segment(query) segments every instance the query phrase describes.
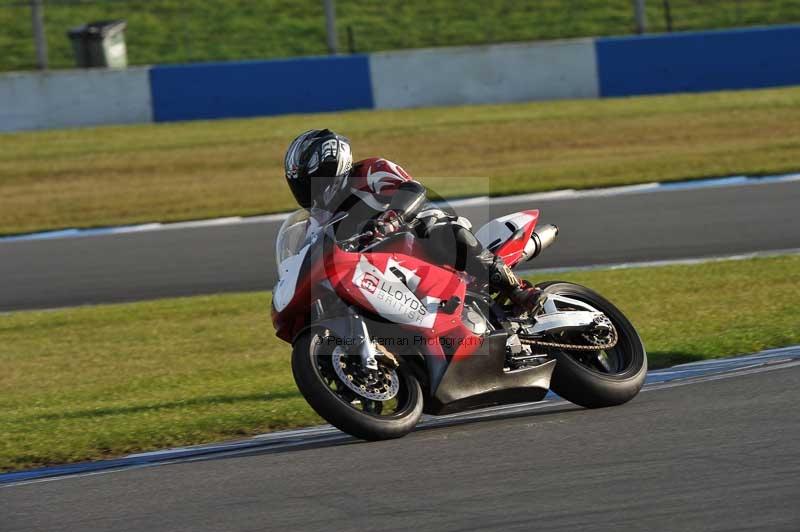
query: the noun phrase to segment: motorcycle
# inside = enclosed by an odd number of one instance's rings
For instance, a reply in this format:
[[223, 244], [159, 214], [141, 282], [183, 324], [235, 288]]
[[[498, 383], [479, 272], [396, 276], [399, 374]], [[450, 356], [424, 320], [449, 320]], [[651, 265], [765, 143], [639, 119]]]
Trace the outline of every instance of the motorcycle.
[[[279, 231], [276, 246], [279, 279], [273, 291], [272, 316], [277, 336], [293, 346], [291, 363], [294, 379], [302, 395], [318, 414], [338, 429], [364, 440], [379, 440], [401, 437], [413, 430], [422, 414], [440, 415], [500, 404], [541, 401], [549, 390], [582, 407], [597, 408], [623, 404], [637, 395], [645, 380], [647, 359], [643, 343], [630, 321], [608, 300], [586, 287], [559, 281], [541, 283], [542, 295], [533, 310], [518, 308], [504, 294], [493, 295], [468, 274], [453, 267], [428, 261], [412, 224], [387, 237], [372, 238], [369, 233], [338, 240], [334, 228], [348, 213], [333, 214], [301, 209], [288, 217]], [[539, 210], [526, 210], [492, 220], [475, 233], [477, 240], [513, 268], [536, 257], [555, 241], [559, 229], [553, 225], [538, 225]]]

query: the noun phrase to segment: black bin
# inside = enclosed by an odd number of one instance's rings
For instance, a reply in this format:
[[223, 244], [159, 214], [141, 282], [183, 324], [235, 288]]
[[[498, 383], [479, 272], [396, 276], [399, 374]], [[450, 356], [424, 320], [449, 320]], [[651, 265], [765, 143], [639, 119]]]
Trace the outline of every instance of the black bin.
[[81, 68], [99, 67], [116, 68], [127, 68], [127, 53], [125, 41], [125, 30], [128, 23], [124, 20], [110, 20], [93, 22], [82, 26], [70, 29], [67, 33], [72, 44], [77, 66]]

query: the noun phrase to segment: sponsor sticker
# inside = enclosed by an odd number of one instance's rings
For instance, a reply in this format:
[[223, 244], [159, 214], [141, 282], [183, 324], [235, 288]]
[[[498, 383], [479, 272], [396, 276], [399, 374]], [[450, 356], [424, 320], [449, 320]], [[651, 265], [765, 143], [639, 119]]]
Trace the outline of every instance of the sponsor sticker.
[[[390, 268], [399, 266], [391, 260], [384, 273], [362, 257], [352, 279], [353, 284], [360, 289], [362, 293], [380, 315], [395, 322], [424, 327], [431, 327], [435, 319], [436, 313], [431, 311], [414, 293], [407, 285], [400, 280]], [[412, 271], [405, 274], [412, 279], [407, 281], [412, 286], [416, 286], [419, 280]], [[438, 299], [428, 303], [434, 305], [438, 304]]]
[[376, 276], [371, 274], [372, 273], [365, 272], [361, 280], [360, 284], [362, 289], [367, 291], [372, 294], [375, 293], [378, 286], [379, 280]]

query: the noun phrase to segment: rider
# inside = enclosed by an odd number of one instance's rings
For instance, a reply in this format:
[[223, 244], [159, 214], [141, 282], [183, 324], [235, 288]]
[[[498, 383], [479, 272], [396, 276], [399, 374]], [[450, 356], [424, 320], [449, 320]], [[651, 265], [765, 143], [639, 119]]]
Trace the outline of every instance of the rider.
[[[415, 180], [397, 164], [381, 158], [370, 158], [353, 163], [349, 140], [327, 129], [306, 131], [293, 140], [285, 154], [285, 175], [293, 195], [301, 207], [322, 209], [331, 213], [348, 212], [348, 217], [341, 221], [336, 233], [354, 235], [369, 230], [381, 236], [387, 236], [415, 218], [425, 221], [416, 232], [437, 261], [444, 264], [455, 259], [453, 266], [474, 276], [489, 285], [490, 290], [505, 293], [515, 303], [527, 309], [535, 308], [540, 291], [525, 281], [520, 281], [503, 260], [484, 248], [471, 232], [469, 224], [434, 207], [427, 200], [425, 187]], [[455, 258], [451, 255], [455, 245]]]

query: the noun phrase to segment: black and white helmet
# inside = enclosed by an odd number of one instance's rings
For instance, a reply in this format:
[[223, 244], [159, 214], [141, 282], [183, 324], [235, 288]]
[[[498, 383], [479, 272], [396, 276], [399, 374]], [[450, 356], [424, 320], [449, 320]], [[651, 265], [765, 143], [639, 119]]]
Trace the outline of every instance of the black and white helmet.
[[292, 141], [285, 155], [285, 176], [292, 192], [300, 206], [306, 208], [316, 207], [325, 208], [342, 188], [346, 185], [347, 178], [352, 168], [352, 156], [349, 140], [327, 129], [321, 130], [310, 130], [300, 135]]

